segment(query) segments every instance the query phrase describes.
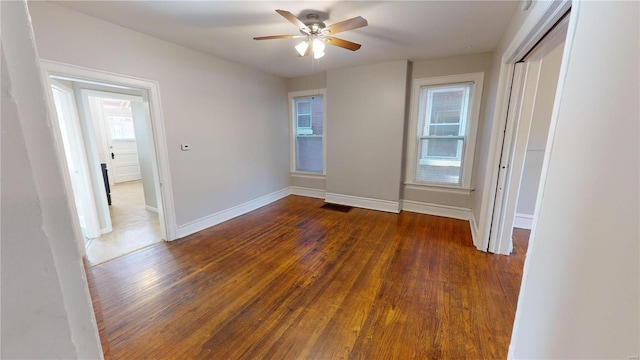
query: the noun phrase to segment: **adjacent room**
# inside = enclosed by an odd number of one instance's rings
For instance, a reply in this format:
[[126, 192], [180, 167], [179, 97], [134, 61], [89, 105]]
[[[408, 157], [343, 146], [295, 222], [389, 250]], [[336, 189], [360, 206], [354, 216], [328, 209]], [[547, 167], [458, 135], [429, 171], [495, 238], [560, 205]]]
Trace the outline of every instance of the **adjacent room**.
[[[639, 173], [627, 164], [638, 164], [638, 81], [638, 41], [638, 2], [505, 1], [2, 1], [2, 358], [343, 359], [637, 358], [640, 354]], [[612, 69], [609, 54], [621, 52], [622, 44], [631, 44]], [[616, 118], [617, 126], [602, 127], [603, 118]]]

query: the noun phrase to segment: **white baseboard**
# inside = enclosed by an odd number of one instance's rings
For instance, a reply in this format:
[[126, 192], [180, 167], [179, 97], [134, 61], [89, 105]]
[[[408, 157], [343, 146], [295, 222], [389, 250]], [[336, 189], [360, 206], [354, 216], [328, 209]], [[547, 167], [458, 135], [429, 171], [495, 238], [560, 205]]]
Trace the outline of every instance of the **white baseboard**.
[[533, 215], [524, 214], [518, 213], [517, 212], [514, 218], [514, 227], [525, 229], [532, 229], [533, 217]]
[[158, 213], [158, 209], [157, 208], [146, 205], [145, 204], [145, 209], [151, 212]]
[[431, 215], [446, 217], [463, 220], [471, 220], [471, 209], [466, 208], [451, 206], [407, 200], [403, 200], [403, 205], [402, 210], [405, 211], [414, 212]]
[[475, 217], [475, 216], [472, 210], [470, 213], [470, 219], [469, 219], [472, 237], [473, 243], [476, 248], [478, 250], [486, 252], [486, 248], [482, 250], [482, 248], [479, 236], [479, 231]]
[[288, 186], [287, 188], [268, 194], [258, 198], [225, 210], [220, 211], [210, 215], [185, 224], [178, 227], [177, 232], [177, 238], [182, 238], [186, 236], [216, 225], [264, 206], [281, 199], [291, 194], [291, 190]]
[[324, 190], [309, 188], [299, 187], [295, 186], [291, 186], [290, 188], [291, 190], [291, 194], [296, 195], [315, 198], [325, 199], [325, 197], [326, 191]]
[[393, 201], [369, 198], [347, 195], [331, 193], [325, 193], [325, 202], [362, 208], [373, 210], [395, 213], [400, 213], [400, 206], [399, 201]]

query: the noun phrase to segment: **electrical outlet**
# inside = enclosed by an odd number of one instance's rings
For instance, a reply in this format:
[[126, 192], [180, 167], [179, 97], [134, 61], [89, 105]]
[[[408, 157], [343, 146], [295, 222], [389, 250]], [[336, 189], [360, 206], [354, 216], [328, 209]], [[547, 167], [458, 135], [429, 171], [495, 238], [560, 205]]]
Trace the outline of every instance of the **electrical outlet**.
[[184, 143], [186, 144], [181, 144], [181, 150], [184, 151], [189, 151], [191, 149], [190, 144], [188, 144]]

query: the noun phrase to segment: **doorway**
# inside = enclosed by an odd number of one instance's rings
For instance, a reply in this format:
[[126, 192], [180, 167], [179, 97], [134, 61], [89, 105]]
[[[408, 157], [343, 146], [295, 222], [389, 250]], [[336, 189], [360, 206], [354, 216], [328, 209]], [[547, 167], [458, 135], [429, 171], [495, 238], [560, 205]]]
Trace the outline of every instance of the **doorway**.
[[[157, 104], [151, 104], [150, 98], [158, 99], [155, 86], [143, 87], [122, 86], [131, 80], [111, 75], [106, 76], [120, 82], [96, 81], [94, 77], [106, 77], [98, 72], [43, 61], [43, 74], [52, 91], [48, 95], [50, 110], [57, 115], [53, 119], [60, 131], [56, 139], [59, 152], [65, 155], [61, 161], [69, 171], [65, 177], [68, 196], [75, 206], [77, 223], [81, 230], [83, 239], [78, 241], [79, 247], [92, 266], [157, 242], [176, 238], [169, 229], [175, 228], [172, 199], [162, 187], [162, 183], [169, 183], [163, 125], [159, 117], [151, 118], [159, 113]], [[90, 76], [74, 76], [75, 72]]]
[[508, 254], [513, 250], [514, 229], [519, 237], [527, 236], [532, 228], [537, 199], [538, 188], [543, 170], [543, 160], [546, 149], [563, 54], [568, 25], [569, 13], [567, 13], [523, 59], [515, 65], [500, 160], [493, 212], [489, 237], [489, 252]]

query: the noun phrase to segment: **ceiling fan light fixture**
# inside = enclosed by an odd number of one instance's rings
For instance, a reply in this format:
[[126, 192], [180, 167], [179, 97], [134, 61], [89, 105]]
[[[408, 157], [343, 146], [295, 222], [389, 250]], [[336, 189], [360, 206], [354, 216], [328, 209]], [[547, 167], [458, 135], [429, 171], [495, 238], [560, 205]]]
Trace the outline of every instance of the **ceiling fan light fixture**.
[[325, 45], [323, 41], [317, 38], [315, 39], [314, 39], [312, 43], [312, 47], [314, 58], [314, 59], [318, 59], [322, 58], [325, 54], [324, 52], [325, 48]]
[[308, 41], [304, 41], [295, 46], [296, 51], [301, 55], [299, 56], [304, 56], [309, 46], [309, 45]]
[[315, 52], [324, 52], [325, 48], [325, 46], [324, 42], [317, 38], [315, 39], [314, 39], [312, 44], [314, 53]]
[[359, 50], [362, 45], [334, 37], [333, 34], [356, 29], [368, 26], [367, 20], [359, 16], [333, 24], [327, 27], [319, 18], [318, 14], [307, 14], [308, 21], [304, 22], [290, 12], [285, 10], [278, 9], [276, 12], [297, 27], [299, 28], [300, 35], [278, 35], [254, 37], [254, 40], [266, 40], [279, 39], [304, 38], [305, 40], [294, 47], [301, 57], [305, 57], [312, 52], [315, 59], [321, 59], [325, 54], [325, 43], [353, 51]]

